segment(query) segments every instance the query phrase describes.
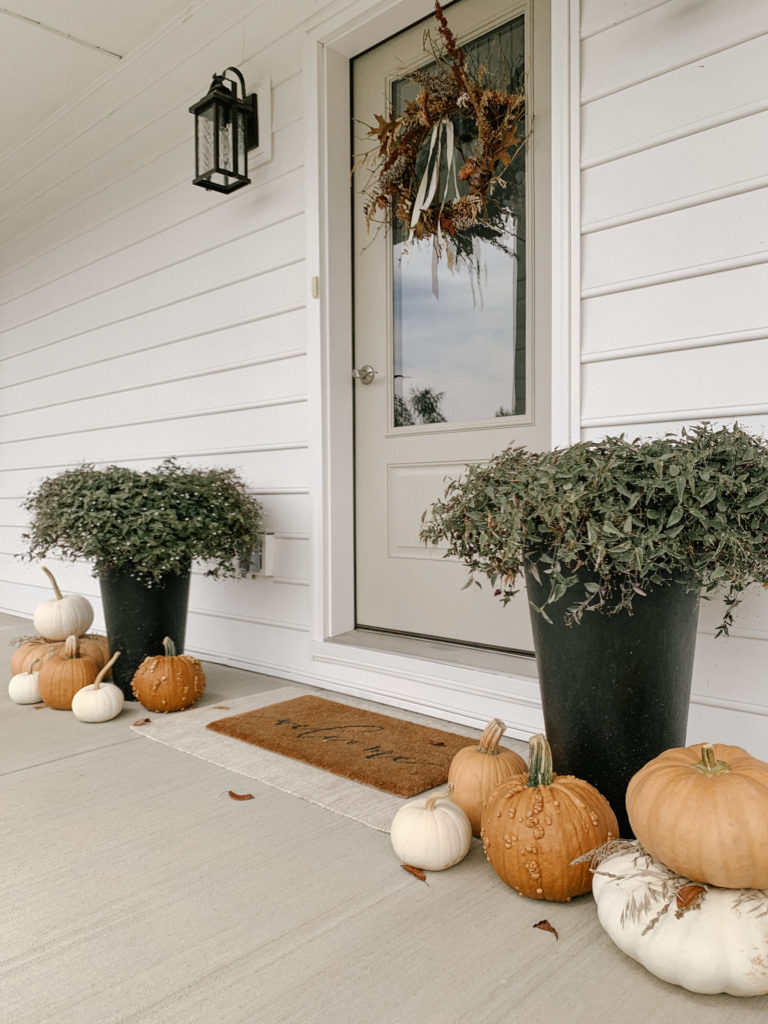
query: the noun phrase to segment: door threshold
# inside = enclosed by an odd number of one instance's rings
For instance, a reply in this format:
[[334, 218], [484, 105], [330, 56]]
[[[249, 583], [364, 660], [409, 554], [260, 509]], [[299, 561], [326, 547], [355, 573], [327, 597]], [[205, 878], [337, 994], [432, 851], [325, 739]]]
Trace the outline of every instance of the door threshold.
[[535, 655], [522, 652], [508, 651], [386, 631], [363, 627], [328, 638], [326, 642], [384, 653], [461, 666], [471, 669], [508, 675], [527, 677], [534, 681], [538, 679]]

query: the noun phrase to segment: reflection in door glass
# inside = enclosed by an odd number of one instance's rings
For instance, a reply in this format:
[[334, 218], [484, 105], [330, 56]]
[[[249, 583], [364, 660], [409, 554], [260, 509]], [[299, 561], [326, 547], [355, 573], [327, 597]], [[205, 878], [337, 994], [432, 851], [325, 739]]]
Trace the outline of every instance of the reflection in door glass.
[[[509, 211], [503, 247], [476, 237], [471, 265], [461, 261], [450, 269], [445, 261], [436, 262], [432, 240], [409, 242], [403, 229], [396, 220], [392, 231], [393, 255], [394, 427], [405, 427], [426, 423], [487, 420], [496, 417], [521, 415], [526, 412], [526, 272], [525, 155], [522, 148], [503, 173], [503, 186], [497, 193]], [[521, 83], [524, 65], [524, 24], [522, 16], [463, 47], [470, 66], [485, 66], [498, 86], [512, 90]], [[472, 120], [454, 118], [455, 164], [460, 168], [471, 151], [476, 134]], [[417, 84], [406, 78], [392, 83], [392, 108], [399, 112], [418, 92]], [[460, 194], [467, 190], [464, 181], [456, 182]]]

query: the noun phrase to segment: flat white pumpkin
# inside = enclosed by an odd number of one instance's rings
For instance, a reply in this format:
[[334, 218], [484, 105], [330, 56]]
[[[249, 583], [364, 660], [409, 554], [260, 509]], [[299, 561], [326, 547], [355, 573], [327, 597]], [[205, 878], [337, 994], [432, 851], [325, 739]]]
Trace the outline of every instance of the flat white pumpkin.
[[102, 681], [121, 653], [117, 650], [99, 672], [94, 682], [81, 688], [73, 695], [71, 709], [76, 718], [82, 722], [95, 723], [109, 721], [121, 713], [124, 703], [124, 695], [122, 689], [112, 683]]
[[87, 632], [94, 620], [94, 610], [89, 601], [81, 595], [63, 595], [52, 573], [45, 567], [41, 567], [49, 578], [56, 597], [38, 604], [33, 615], [34, 626], [41, 636], [51, 641], [64, 640], [70, 635], [81, 636]]
[[645, 852], [639, 844], [623, 844], [624, 850], [604, 858], [594, 870], [592, 889], [601, 925], [619, 948], [660, 979], [698, 993], [749, 996], [768, 994], [768, 890], [728, 889], [702, 885], [676, 874]]
[[452, 801], [447, 794], [418, 797], [407, 802], [396, 812], [391, 825], [391, 840], [394, 851], [403, 863], [426, 870], [445, 870], [464, 858], [470, 849], [472, 837], [472, 828], [469, 817], [463, 809]]

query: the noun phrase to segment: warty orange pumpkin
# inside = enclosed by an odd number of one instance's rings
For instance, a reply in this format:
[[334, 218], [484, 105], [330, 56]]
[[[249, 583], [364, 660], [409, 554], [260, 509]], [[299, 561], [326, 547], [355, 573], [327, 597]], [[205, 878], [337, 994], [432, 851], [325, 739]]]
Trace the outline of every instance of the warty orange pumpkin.
[[481, 835], [486, 856], [500, 878], [522, 895], [537, 899], [566, 901], [591, 889], [592, 879], [589, 863], [572, 863], [604, 843], [619, 837], [618, 822], [608, 802], [590, 783], [573, 776], [553, 774], [551, 752], [546, 738], [540, 734], [530, 739], [528, 774], [515, 776], [499, 784], [486, 802], [481, 821]]
[[181, 710], [192, 705], [203, 695], [205, 688], [205, 675], [201, 664], [197, 659], [183, 654], [177, 655], [174, 642], [166, 636], [163, 641], [164, 655], [148, 656], [139, 666], [132, 680], [132, 690], [136, 698], [150, 711], [169, 712]]

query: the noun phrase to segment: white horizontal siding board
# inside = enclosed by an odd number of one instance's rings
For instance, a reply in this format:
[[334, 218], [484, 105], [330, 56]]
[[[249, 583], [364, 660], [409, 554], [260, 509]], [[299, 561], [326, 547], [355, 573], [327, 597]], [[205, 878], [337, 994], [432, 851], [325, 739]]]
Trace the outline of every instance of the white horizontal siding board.
[[[305, 402], [298, 400], [292, 403], [213, 411], [205, 415], [197, 415], [190, 409], [187, 415], [168, 419], [161, 419], [160, 411], [144, 406], [128, 423], [99, 429], [68, 431], [63, 424], [49, 418], [40, 424], [49, 427], [49, 434], [29, 440], [0, 443], [0, 453], [4, 465], [10, 469], [26, 466], [45, 465], [50, 462], [51, 450], [68, 450], [77, 460], [101, 462], [121, 462], [143, 456], [184, 455], [218, 448], [225, 438], [231, 446], [234, 438], [242, 447], [261, 448], [304, 444], [307, 435]], [[288, 462], [290, 456], [284, 452], [284, 457]]]
[[768, 264], [752, 266], [586, 299], [582, 302], [583, 356], [598, 357], [600, 353], [619, 353], [626, 349], [641, 349], [645, 346], [706, 343], [710, 339], [720, 342], [729, 338], [738, 339], [752, 332], [764, 338], [768, 332]]
[[130, 424], [139, 409], [145, 415], [157, 414], [163, 419], [188, 415], [191, 410], [201, 417], [239, 406], [268, 402], [276, 404], [284, 400], [295, 401], [297, 396], [306, 397], [306, 371], [304, 355], [293, 358], [214, 372], [155, 383], [150, 377], [137, 388], [119, 388], [120, 378], [116, 374], [102, 383], [107, 387], [101, 395], [70, 400], [64, 392], [50, 405], [8, 416], [0, 416], [0, 436], [4, 442], [50, 436], [52, 428], [62, 427], [65, 434], [122, 427]]
[[[0, 307], [3, 323], [11, 325], [67, 306], [142, 275], [142, 279], [173, 264], [210, 250], [217, 253], [226, 244], [245, 236], [258, 239], [259, 233], [272, 227], [284, 225], [303, 211], [302, 173], [301, 168], [289, 174], [285, 180], [249, 190], [239, 205], [225, 203], [192, 216], [180, 189], [178, 197], [178, 221], [163, 230], [158, 222], [160, 210], [168, 217], [168, 195], [156, 210], [141, 208], [139, 215], [125, 216], [123, 225], [112, 221], [50, 255], [42, 264], [8, 276], [1, 286], [14, 298]], [[117, 246], [122, 226], [134, 239], [125, 246]], [[38, 275], [47, 269], [49, 275], [43, 283]]]
[[14, 335], [17, 342], [34, 337], [71, 337], [83, 329], [90, 330], [164, 306], [181, 303], [190, 297], [214, 292], [227, 286], [229, 282], [245, 281], [268, 272], [276, 267], [294, 263], [303, 258], [303, 215], [297, 215], [283, 224], [273, 225], [255, 234], [224, 243], [215, 248], [189, 257], [181, 252], [177, 261], [162, 269], [145, 275], [137, 265], [134, 278], [90, 297], [81, 299], [43, 316], [33, 316], [17, 325], [9, 324], [5, 333]]
[[115, 179], [108, 179], [94, 190], [78, 189], [74, 201], [57, 203], [50, 217], [27, 226], [23, 234], [9, 237], [8, 224], [0, 242], [0, 274], [7, 276], [10, 288], [18, 288], [17, 279], [34, 284], [59, 276], [62, 266], [80, 267], [140, 241], [147, 235], [147, 224], [152, 225], [151, 235], [161, 246], [164, 229], [193, 222], [195, 215], [209, 215], [210, 230], [228, 230], [231, 221], [242, 221], [253, 215], [258, 223], [283, 191], [296, 192], [303, 199], [301, 183], [290, 189], [284, 177], [301, 164], [300, 143], [292, 141], [298, 132], [295, 93], [297, 75], [281, 85], [273, 82], [273, 159], [263, 166], [247, 191], [215, 202], [208, 193], [191, 185], [193, 163], [192, 134], [168, 148], [167, 140], [158, 154], [144, 137], [137, 149], [142, 165]]
[[691, 276], [725, 267], [768, 260], [768, 188], [763, 188], [647, 219], [584, 235], [582, 247], [582, 294], [587, 295], [604, 290], [630, 289], [677, 276]]
[[768, 438], [768, 415], [756, 415], [740, 414], [736, 416], [698, 416], [682, 411], [674, 418], [660, 418], [657, 414], [653, 414], [646, 419], [632, 419], [629, 405], [625, 414], [613, 418], [605, 417], [604, 421], [582, 424], [581, 439], [595, 441], [610, 435], [624, 434], [627, 438], [636, 439], [662, 436], [667, 433], [679, 434], [682, 428], [706, 418], [714, 428], [731, 425], [737, 421], [744, 429]]
[[[262, 275], [145, 311], [115, 322], [97, 325], [85, 324], [54, 340], [37, 322], [23, 328], [23, 344], [18, 343], [19, 354], [8, 358], [1, 363], [3, 378], [8, 384], [28, 379], [30, 354], [35, 349], [50, 372], [67, 369], [69, 345], [77, 338], [92, 344], [96, 354], [111, 352], [113, 344], [123, 351], [138, 338], [148, 347], [208, 333], [253, 320], [257, 316], [265, 318], [302, 305], [305, 297], [305, 268], [303, 262], [265, 271]], [[8, 336], [17, 339], [20, 330]]]
[[582, 38], [598, 33], [645, 12], [669, 0], [581, 0], [581, 21], [580, 30]]
[[693, 409], [710, 409], [717, 414], [724, 409], [754, 406], [756, 412], [768, 413], [768, 391], [764, 383], [768, 377], [768, 338], [758, 341], [703, 348], [695, 352], [679, 351], [585, 365], [582, 371], [584, 419], [629, 415], [658, 415], [661, 419], [669, 411]]
[[616, 223], [640, 219], [711, 199], [768, 185], [767, 146], [758, 141], [768, 139], [768, 112], [763, 112], [589, 169], [582, 172], [582, 229], [586, 231], [609, 227]]
[[688, 0], [669, 0], [613, 27], [584, 39], [582, 45], [582, 101], [586, 102], [656, 76], [765, 33], [768, 29], [768, 8], [763, 0], [740, 0], [737, 5], [727, 5], [711, 0], [692, 3]]
[[768, 62], [768, 33], [658, 77], [584, 105], [581, 111], [581, 166], [590, 166], [697, 131], [765, 109], [768, 104], [768, 79], [764, 72]]
[[[31, 409], [48, 408], [57, 403], [92, 399], [118, 391], [127, 391], [149, 384], [156, 385], [176, 380], [181, 381], [210, 373], [218, 373], [295, 358], [303, 353], [305, 312], [302, 308], [200, 336], [153, 347], [145, 347], [123, 354], [104, 353], [94, 357], [92, 344], [77, 339], [72, 342], [70, 368], [56, 373], [49, 373], [44, 360], [34, 353], [30, 355], [27, 381], [0, 389], [0, 418]], [[132, 343], [137, 346], [142, 340], [137, 338]]]

